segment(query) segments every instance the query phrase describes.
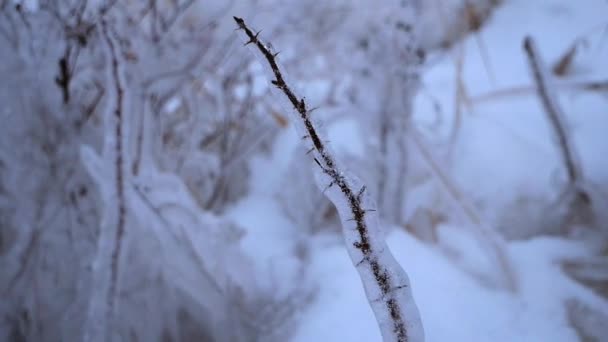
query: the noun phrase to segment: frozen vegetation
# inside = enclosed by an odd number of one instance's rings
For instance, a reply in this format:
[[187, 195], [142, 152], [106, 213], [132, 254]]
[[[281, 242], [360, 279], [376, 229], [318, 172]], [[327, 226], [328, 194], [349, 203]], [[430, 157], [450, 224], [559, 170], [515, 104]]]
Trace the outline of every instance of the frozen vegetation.
[[260, 0], [236, 1], [166, 0], [136, 1], [76, 0], [0, 0], [0, 341], [279, 341], [538, 342], [607, 341], [608, 329], [608, 63], [608, 2], [601, 0], [432, 0], [334, 1]]

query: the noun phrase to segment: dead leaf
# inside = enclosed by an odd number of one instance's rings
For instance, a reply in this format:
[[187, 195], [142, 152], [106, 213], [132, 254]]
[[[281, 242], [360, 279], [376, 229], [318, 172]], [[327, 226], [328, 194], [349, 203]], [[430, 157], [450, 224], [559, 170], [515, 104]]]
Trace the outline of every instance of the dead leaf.
[[281, 114], [275, 111], [271, 111], [271, 114], [272, 116], [280, 127], [282, 128], [286, 128], [288, 126], [288, 122], [289, 123], [287, 118]]

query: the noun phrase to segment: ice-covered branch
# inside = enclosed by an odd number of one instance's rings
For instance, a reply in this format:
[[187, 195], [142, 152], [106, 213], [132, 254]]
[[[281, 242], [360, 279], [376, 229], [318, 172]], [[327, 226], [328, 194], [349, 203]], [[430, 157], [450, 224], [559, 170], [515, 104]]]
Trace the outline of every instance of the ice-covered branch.
[[355, 176], [348, 174], [335, 157], [329, 146], [323, 138], [310, 116], [310, 110], [303, 98], [298, 97], [287, 83], [276, 59], [277, 55], [258, 39], [259, 32], [255, 34], [241, 18], [233, 17], [238, 26], [246, 35], [248, 39], [246, 45], [252, 44], [263, 56], [270, 68], [274, 78], [271, 82], [287, 99], [298, 115], [294, 122], [306, 142], [310, 144], [311, 152], [318, 167], [317, 181], [319, 186], [336, 207], [340, 215], [346, 246], [350, 256], [360, 275], [369, 302], [378, 322], [384, 341], [406, 342], [420, 342], [424, 340], [424, 334], [418, 311], [412, 296], [408, 277], [389, 251], [379, 226], [378, 218], [373, 207], [375, 206], [366, 192], [366, 187]]
[[536, 86], [536, 90], [547, 115], [552, 129], [556, 135], [563, 162], [567, 171], [568, 185], [561, 197], [560, 201], [566, 200], [567, 204], [567, 212], [564, 221], [567, 224], [575, 223], [589, 225], [594, 225], [595, 217], [597, 215], [594, 211], [592, 198], [586, 187], [585, 181], [583, 177], [582, 170], [573, 145], [572, 140], [566, 129], [565, 115], [557, 99], [557, 96], [551, 83], [551, 75], [545, 65], [533, 39], [529, 36], [524, 39], [523, 47], [526, 53]]
[[98, 249], [95, 261], [93, 287], [85, 332], [85, 341], [105, 341], [111, 324], [116, 302], [121, 252], [125, 231], [127, 211], [125, 195], [123, 131], [125, 100], [125, 88], [121, 75], [118, 47], [105, 19], [101, 19], [100, 24], [102, 36], [107, 46], [111, 74], [110, 78], [114, 92], [114, 101], [110, 121], [113, 125], [110, 129], [108, 139], [114, 143], [112, 147], [103, 153], [112, 156], [114, 189], [105, 199], [106, 205], [105, 212], [99, 235]]
[[536, 89], [553, 129], [557, 136], [558, 142], [566, 169], [568, 174], [569, 182], [574, 184], [580, 181], [580, 172], [565, 128], [564, 115], [562, 109], [557, 101], [556, 96], [549, 84], [547, 69], [542, 60], [535, 43], [531, 37], [526, 37], [524, 41], [524, 49], [527, 55], [529, 64], [532, 71], [536, 86]]
[[117, 283], [119, 262], [123, 237], [125, 228], [126, 210], [124, 186], [123, 159], [123, 148], [122, 144], [123, 136], [123, 127], [124, 87], [122, 83], [119, 69], [118, 54], [117, 48], [109, 35], [107, 25], [104, 20], [103, 24], [104, 28], [104, 35], [108, 45], [112, 57], [111, 64], [112, 76], [116, 93], [116, 107], [113, 113], [115, 117], [115, 137], [116, 141], [115, 156], [115, 174], [118, 215], [117, 219], [115, 241], [111, 259], [111, 280], [109, 290], [109, 306], [108, 310], [112, 310], [115, 297]]

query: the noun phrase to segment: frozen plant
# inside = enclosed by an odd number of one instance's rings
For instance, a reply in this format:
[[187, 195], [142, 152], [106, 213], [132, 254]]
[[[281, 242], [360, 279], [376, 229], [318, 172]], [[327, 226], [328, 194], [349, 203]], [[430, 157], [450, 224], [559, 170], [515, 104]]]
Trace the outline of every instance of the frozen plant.
[[[249, 259], [242, 255], [238, 239], [243, 234], [228, 220], [212, 215], [244, 192], [249, 159], [270, 136], [268, 122], [252, 118], [252, 103], [262, 109], [263, 103], [256, 100], [246, 61], [236, 65], [224, 62], [232, 41], [220, 39], [215, 28], [218, 13], [200, 10], [194, 0], [136, 2], [69, 0], [45, 1], [32, 8], [11, 0], [0, 2], [0, 72], [3, 77], [0, 88], [2, 128], [0, 146], [0, 340], [67, 341], [87, 339], [105, 341], [133, 340], [154, 341], [170, 336], [174, 340], [193, 340], [191, 336], [211, 336], [216, 340], [246, 341], [269, 340], [287, 325], [309, 291], [298, 287], [284, 289], [282, 296], [247, 277], [243, 269], [252, 270]], [[149, 194], [162, 188], [161, 178], [149, 176], [161, 172], [179, 186], [158, 196], [171, 203], [159, 202]], [[195, 174], [189, 171], [207, 165], [212, 172]], [[175, 211], [189, 213], [174, 221], [170, 217]], [[145, 197], [160, 214], [142, 205]], [[273, 279], [268, 287], [283, 285], [283, 279]], [[200, 253], [214, 251], [203, 258], [205, 263], [199, 265]], [[209, 186], [212, 191], [202, 192], [198, 184]], [[179, 198], [166, 199], [176, 192], [179, 188]], [[264, 316], [242, 315], [264, 311]], [[216, 231], [232, 236], [224, 240]], [[193, 325], [200, 331], [190, 334]]]
[[394, 258], [387, 246], [375, 211], [373, 202], [366, 192], [366, 186], [342, 167], [310, 116], [310, 111], [304, 99], [297, 96], [286, 82], [277, 62], [277, 53], [272, 52], [270, 48], [259, 40], [259, 33], [254, 33], [241, 18], [234, 17], [235, 22], [248, 38], [246, 45], [252, 44], [263, 55], [265, 62], [269, 65], [274, 78], [271, 82], [287, 99], [296, 112], [295, 124], [298, 132], [309, 145], [316, 164], [316, 175], [317, 185], [335, 205], [341, 219], [343, 235], [349, 255], [360, 276], [370, 305], [376, 317], [384, 341], [407, 342], [424, 342], [424, 333], [418, 310], [414, 301], [407, 275]]
[[560, 230], [568, 230], [571, 225], [576, 224], [592, 226], [596, 224], [594, 216], [593, 199], [587, 187], [579, 160], [573, 145], [571, 137], [567, 129], [567, 123], [565, 114], [558, 101], [557, 96], [551, 84], [551, 76], [532, 37], [527, 36], [524, 40], [523, 48], [526, 53], [531, 72], [536, 86], [536, 90], [555, 136], [562, 160], [567, 173], [567, 185], [561, 196], [559, 205], [564, 206], [565, 212], [563, 219], [565, 221], [555, 225], [560, 226]]

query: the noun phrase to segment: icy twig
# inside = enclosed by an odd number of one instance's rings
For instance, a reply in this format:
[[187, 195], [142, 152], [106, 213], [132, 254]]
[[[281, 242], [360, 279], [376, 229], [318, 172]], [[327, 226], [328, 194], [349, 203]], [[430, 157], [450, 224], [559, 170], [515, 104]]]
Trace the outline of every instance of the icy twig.
[[97, 254], [95, 258], [94, 281], [85, 336], [85, 341], [104, 341], [108, 339], [108, 334], [111, 330], [110, 325], [114, 314], [117, 297], [117, 292], [121, 252], [125, 231], [127, 211], [125, 194], [123, 132], [123, 113], [125, 106], [125, 89], [121, 75], [118, 48], [106, 20], [102, 18], [100, 24], [102, 37], [107, 45], [110, 61], [111, 80], [115, 95], [115, 106], [112, 110], [113, 131], [109, 133], [114, 135], [113, 157], [114, 169], [113, 179], [115, 183], [115, 201], [106, 204], [115, 207], [106, 209], [105, 220], [107, 224], [102, 224], [99, 237]]
[[112, 74], [116, 95], [116, 107], [114, 111], [116, 143], [115, 150], [115, 169], [116, 187], [118, 214], [114, 248], [112, 252], [111, 261], [111, 280], [109, 288], [109, 305], [108, 310], [113, 310], [113, 306], [115, 298], [118, 274], [119, 261], [123, 237], [125, 228], [126, 210], [124, 185], [123, 162], [123, 148], [122, 144], [124, 88], [122, 84], [119, 69], [118, 54], [114, 41], [110, 38], [106, 22], [102, 21], [104, 35], [111, 53], [112, 58], [111, 62]]
[[531, 37], [526, 37], [524, 41], [523, 47], [526, 53], [536, 86], [537, 93], [540, 98], [552, 128], [558, 140], [558, 144], [567, 173], [568, 179], [568, 185], [561, 197], [560, 202], [566, 199], [568, 207], [565, 219], [566, 224], [575, 224], [595, 225], [596, 214], [593, 208], [592, 198], [589, 193], [585, 188], [585, 183], [579, 161], [576, 157], [576, 152], [573, 147], [571, 138], [566, 130], [565, 115], [557, 100], [556, 94], [550, 84], [551, 76], [540, 55], [535, 43]]
[[[492, 91], [471, 97], [470, 102], [475, 105], [481, 104], [506, 97], [526, 95], [536, 92], [537, 88], [535, 85], [521, 85]], [[555, 82], [554, 87], [561, 91], [563, 89], [568, 90], [574, 90], [596, 92], [608, 92], [608, 80], [592, 80], [590, 81], [574, 81], [576, 82], [567, 81]]]
[[531, 37], [526, 37], [523, 46], [526, 53], [536, 86], [536, 90], [555, 133], [556, 134], [563, 159], [568, 175], [569, 183], [574, 184], [579, 182], [581, 176], [578, 165], [575, 161], [572, 148], [565, 128], [564, 115], [563, 111], [556, 99], [556, 96], [550, 86], [546, 69], [537, 48], [535, 43]]
[[[233, 17], [240, 29], [245, 32], [248, 39], [246, 45], [250, 44], [259, 50], [270, 67], [274, 78], [271, 82], [289, 101], [298, 114], [298, 121], [311, 144], [315, 162], [327, 180], [327, 184], [318, 184], [322, 188], [328, 187], [339, 190], [335, 193], [330, 188], [324, 193], [335, 205], [342, 219], [344, 237], [347, 242], [346, 246], [362, 280], [370, 305], [376, 317], [384, 341], [407, 342], [424, 342], [424, 334], [418, 311], [413, 299], [407, 276], [391, 254], [380, 232], [377, 219], [367, 214], [375, 210], [367, 203], [364, 209], [363, 200], [367, 195], [363, 185], [354, 186], [357, 182], [356, 178], [348, 176], [341, 167], [310, 117], [310, 112], [304, 99], [297, 96], [286, 82], [277, 62], [276, 55], [264, 44], [258, 38], [259, 33], [254, 33], [241, 18]], [[349, 228], [352, 224], [354, 229]]]

